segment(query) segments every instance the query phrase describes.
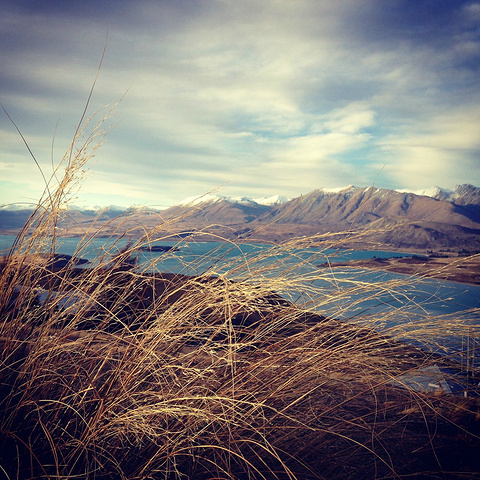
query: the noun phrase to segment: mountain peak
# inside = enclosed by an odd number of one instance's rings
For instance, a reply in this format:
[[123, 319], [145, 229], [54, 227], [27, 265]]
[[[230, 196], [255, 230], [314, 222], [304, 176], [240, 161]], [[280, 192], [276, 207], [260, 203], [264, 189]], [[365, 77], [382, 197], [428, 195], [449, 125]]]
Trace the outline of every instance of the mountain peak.
[[188, 197], [181, 201], [176, 204], [178, 206], [190, 206], [199, 205], [203, 203], [213, 203], [218, 202], [227, 198], [222, 196], [217, 195], [208, 193], [203, 195], [195, 196]]
[[419, 196], [424, 196], [433, 198], [439, 200], [444, 200], [448, 198], [453, 193], [452, 190], [447, 189], [436, 186], [431, 187], [423, 189], [416, 190], [408, 189], [397, 189], [394, 191], [401, 193], [412, 193]]
[[211, 194], [207, 194], [203, 195], [189, 197], [177, 204], [179, 206], [193, 206], [208, 203], [215, 203], [223, 201], [232, 204], [237, 204], [247, 206], [256, 206], [260, 205], [265, 206], [273, 206], [282, 204], [290, 200], [287, 197], [279, 195], [267, 196], [255, 198], [243, 197], [233, 197]]
[[269, 206], [276, 206], [287, 202], [291, 199], [290, 198], [280, 195], [272, 195], [274, 196], [265, 197], [267, 196], [255, 198], [253, 199], [257, 204]]

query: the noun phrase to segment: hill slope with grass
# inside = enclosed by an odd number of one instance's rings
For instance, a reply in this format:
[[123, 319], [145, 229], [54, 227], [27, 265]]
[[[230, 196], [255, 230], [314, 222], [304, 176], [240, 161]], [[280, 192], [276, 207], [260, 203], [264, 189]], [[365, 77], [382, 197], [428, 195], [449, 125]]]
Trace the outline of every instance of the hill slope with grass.
[[[440, 474], [456, 480], [480, 473], [476, 451], [480, 446], [479, 402], [474, 398], [450, 395], [442, 387], [449, 378], [447, 371], [458, 373], [461, 366], [449, 358], [402, 343], [403, 330], [380, 334], [371, 327], [382, 318], [370, 319], [371, 324], [342, 322], [291, 303], [273, 291], [288, 288], [294, 278], [300, 288], [300, 271], [268, 279], [255, 273], [267, 258], [251, 258], [245, 267], [246, 281], [231, 281], [228, 276], [153, 274], [137, 269], [130, 256], [146, 239], [118, 251], [113, 245], [91, 269], [77, 269], [73, 263], [56, 268], [43, 257], [25, 262], [21, 255], [13, 255], [0, 267], [0, 359], [0, 467], [12, 479], [55, 477], [70, 478], [216, 478], [311, 479], [434, 478]], [[436, 327], [447, 326], [451, 334], [460, 334], [464, 325], [439, 318]], [[415, 326], [418, 335], [428, 335], [429, 318]], [[287, 251], [276, 247], [267, 253], [273, 260]], [[413, 378], [420, 385], [438, 385], [424, 390], [410, 387]], [[337, 291], [338, 299], [348, 299], [349, 291]], [[478, 380], [476, 370], [470, 370], [472, 387]], [[370, 295], [367, 285], [356, 285]]]

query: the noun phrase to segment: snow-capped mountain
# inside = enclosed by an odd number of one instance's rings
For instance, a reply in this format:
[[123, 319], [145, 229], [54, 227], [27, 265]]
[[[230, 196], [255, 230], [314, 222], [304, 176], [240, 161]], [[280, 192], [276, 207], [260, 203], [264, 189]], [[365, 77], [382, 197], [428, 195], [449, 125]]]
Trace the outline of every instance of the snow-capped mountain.
[[472, 218], [451, 202], [426, 196], [373, 187], [348, 187], [335, 193], [324, 189], [314, 190], [272, 210], [264, 216], [265, 221], [271, 221], [278, 216], [281, 223], [289, 223], [329, 225], [330, 230], [340, 228], [347, 229], [353, 224], [358, 225], [366, 225], [384, 218], [406, 219], [410, 221], [428, 221], [461, 225], [467, 228], [473, 228]]
[[480, 188], [474, 186], [469, 184], [463, 184], [457, 186], [454, 191], [445, 199], [459, 205], [480, 205]]
[[194, 196], [188, 197], [181, 201], [174, 206], [192, 206], [197, 205], [208, 202], [213, 203], [221, 200], [227, 198], [218, 195], [212, 194], [203, 194], [205, 195]]
[[422, 196], [426, 196], [432, 198], [444, 200], [454, 191], [436, 186], [432, 187], [423, 189], [416, 190], [406, 189], [395, 189], [396, 192], [403, 193], [412, 193], [416, 195]]
[[412, 193], [416, 195], [430, 197], [437, 200], [448, 201], [460, 205], [465, 205], [480, 204], [480, 188], [474, 186], [469, 184], [463, 184], [461, 185], [457, 185], [454, 190], [444, 188], [436, 186], [426, 189], [412, 191], [404, 189], [395, 191], [402, 193]]
[[265, 206], [279, 205], [291, 200], [285, 196], [277, 195], [266, 197], [251, 198], [247, 197], [233, 197], [211, 194], [206, 194], [204, 195], [188, 197], [176, 205], [188, 206], [186, 205], [193, 206], [208, 203], [215, 203], [223, 201], [232, 204], [236, 204], [248, 206], [262, 205]]
[[[313, 233], [352, 232], [363, 232], [370, 241], [399, 248], [453, 248], [470, 250], [480, 248], [480, 189], [469, 185], [463, 185], [456, 188], [445, 200], [429, 196], [372, 187], [363, 188], [350, 186], [335, 192], [328, 189], [319, 189], [298, 197], [283, 205], [271, 209], [250, 224], [249, 229], [258, 229], [265, 236], [270, 225], [274, 226], [276, 235], [290, 236], [309, 235]], [[445, 195], [445, 191], [431, 191], [434, 196]], [[266, 230], [261, 231], [260, 225], [266, 225]]]
[[275, 206], [280, 205], [287, 202], [292, 199], [285, 196], [279, 195], [275, 195], [267, 197], [262, 197], [254, 198], [253, 200], [257, 203], [261, 205], [271, 206]]
[[8, 211], [12, 212], [28, 210], [33, 210], [35, 209], [37, 205], [32, 203], [11, 203], [9, 204], [4, 204], [0, 205], [0, 211]]
[[99, 211], [106, 212], [123, 212], [127, 210], [127, 208], [122, 206], [114, 205], [103, 206], [99, 205], [76, 205], [72, 204], [67, 206], [67, 210], [76, 210], [86, 212], [101, 212]]
[[[437, 187], [416, 192], [398, 191], [374, 187], [356, 187], [351, 185], [343, 188], [324, 188], [315, 190], [290, 200], [279, 195], [250, 198], [246, 197], [232, 197], [210, 194], [189, 198], [178, 204], [161, 211], [144, 209], [127, 211], [125, 215], [114, 208], [96, 212], [69, 210], [60, 227], [68, 229], [71, 235], [80, 235], [95, 219], [98, 229], [104, 224], [106, 234], [118, 235], [120, 231], [128, 230], [130, 235], [138, 229], [139, 234], [144, 234], [144, 229], [159, 228], [165, 223], [169, 235], [195, 231], [210, 232], [217, 238], [246, 238], [263, 241], [280, 241], [294, 237], [341, 232], [367, 232], [372, 243], [397, 248], [428, 249], [437, 248], [452, 248], [458, 250], [480, 250], [480, 188], [470, 185], [461, 185], [452, 190], [442, 189]], [[27, 210], [17, 212], [0, 209], [0, 230], [8, 234], [22, 227], [29, 214]]]

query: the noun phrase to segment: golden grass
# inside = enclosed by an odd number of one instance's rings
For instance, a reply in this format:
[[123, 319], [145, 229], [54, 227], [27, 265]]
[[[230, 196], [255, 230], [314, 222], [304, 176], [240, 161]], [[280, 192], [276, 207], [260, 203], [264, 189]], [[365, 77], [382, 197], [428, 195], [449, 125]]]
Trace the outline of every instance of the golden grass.
[[[456, 365], [447, 357], [443, 358], [397, 341], [407, 336], [437, 338], [444, 334], [478, 338], [478, 325], [471, 325], [468, 318], [417, 318], [415, 324], [397, 326], [380, 335], [373, 327], [382, 328], [396, 315], [409, 315], [406, 307], [375, 315], [361, 314], [351, 324], [317, 314], [327, 305], [336, 304], [338, 314], [362, 299], [377, 299], [382, 292], [394, 293], [411, 277], [374, 284], [353, 275], [339, 282], [335, 272], [312, 268], [324, 255], [327, 237], [294, 240], [250, 255], [201, 259], [209, 268], [202, 268], [198, 275], [152, 273], [159, 256], [148, 265], [138, 265], [131, 259], [139, 247], [166, 240], [167, 221], [124, 246], [120, 230], [89, 269], [78, 269], [72, 264], [56, 270], [41, 253], [55, 254], [57, 248], [56, 225], [76, 181], [102, 135], [96, 128], [78, 148], [80, 132], [53, 177], [57, 184], [50, 185], [2, 266], [0, 274], [0, 477], [11, 479], [121, 478], [126, 479], [302, 479], [473, 478], [480, 473], [475, 454], [480, 446], [478, 399], [420, 393], [399, 386], [405, 373], [433, 365]], [[91, 229], [80, 242], [75, 256], [80, 257], [102, 232]], [[318, 255], [306, 261], [297, 251], [306, 246]], [[47, 292], [43, 304], [39, 304], [38, 291]], [[469, 375], [476, 376], [475, 365], [469, 364]], [[407, 307], [409, 299], [399, 298]], [[230, 242], [232, 250], [240, 246]]]

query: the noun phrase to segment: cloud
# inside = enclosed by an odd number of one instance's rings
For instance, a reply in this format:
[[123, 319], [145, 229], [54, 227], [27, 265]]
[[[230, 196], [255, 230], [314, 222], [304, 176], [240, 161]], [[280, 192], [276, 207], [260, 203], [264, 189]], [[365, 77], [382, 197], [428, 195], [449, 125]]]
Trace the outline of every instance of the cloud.
[[[396, 134], [392, 134], [378, 142], [381, 152], [381, 156], [386, 162], [385, 174], [391, 176], [394, 183], [403, 187], [420, 188], [429, 183], [446, 187], [451, 187], [463, 183], [477, 183], [480, 179], [477, 173], [479, 164], [478, 155], [480, 147], [480, 114], [478, 108], [466, 107], [453, 110], [431, 118], [428, 124], [416, 122]], [[465, 176], [465, 172], [470, 172], [469, 176]]]
[[[222, 185], [232, 195], [284, 194], [294, 196], [319, 186], [371, 183], [384, 163], [388, 164], [381, 176], [387, 187], [408, 187], [409, 180], [421, 189], [448, 177], [480, 183], [470, 169], [480, 149], [475, 141], [480, 118], [473, 112], [480, 111], [478, 2], [446, 1], [431, 9], [416, 1], [378, 2], [371, 0], [347, 0], [343, 2], [300, 0], [294, 2], [268, 1], [132, 2], [120, 1], [99, 6], [87, 0], [81, 8], [67, 4], [55, 10], [48, 3], [17, 2], [6, 9], [0, 21], [0, 41], [9, 47], [0, 51], [2, 92], [1, 100], [19, 124], [43, 164], [49, 165], [52, 136], [56, 135], [55, 159], [67, 148], [90, 90], [103, 47], [107, 23], [109, 30], [106, 55], [92, 99], [90, 112], [121, 100], [111, 121], [115, 126], [91, 167], [96, 188], [87, 188], [89, 196], [96, 196], [105, 182], [104, 197], [125, 190], [125, 202], [142, 203], [149, 198], [158, 203], [171, 203]], [[17, 165], [20, 172], [30, 164], [22, 145], [11, 136], [0, 147], [0, 168], [15, 182], [15, 172], [5, 165]], [[14, 132], [4, 117], [0, 118], [0, 132]], [[426, 158], [424, 166], [414, 163]]]
[[366, 128], [372, 127], [375, 122], [375, 113], [372, 109], [365, 105], [354, 103], [344, 108], [329, 113], [326, 117], [325, 128], [333, 132], [338, 132], [347, 135], [354, 135]]

